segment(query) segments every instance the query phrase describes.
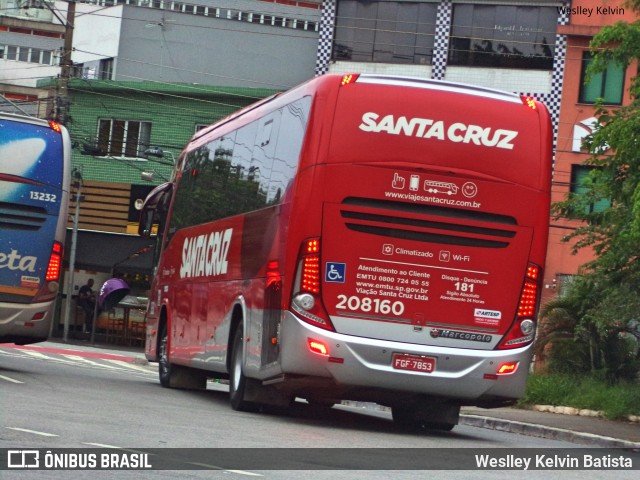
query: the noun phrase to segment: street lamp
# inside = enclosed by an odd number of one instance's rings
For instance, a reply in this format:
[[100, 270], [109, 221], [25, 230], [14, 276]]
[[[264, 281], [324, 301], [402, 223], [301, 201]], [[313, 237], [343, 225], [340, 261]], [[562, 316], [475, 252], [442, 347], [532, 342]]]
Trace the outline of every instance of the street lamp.
[[[153, 146], [155, 147], [150, 147], [143, 151], [145, 155], [154, 157], [159, 158], [164, 158], [167, 154], [171, 160], [171, 165], [175, 165], [175, 158], [172, 152], [168, 151], [164, 151], [161, 147], [157, 146]], [[154, 181], [157, 172], [151, 171], [142, 171], [141, 174], [141, 179], [147, 181]]]
[[175, 166], [175, 158], [172, 152], [168, 151], [164, 151], [161, 147], [157, 146], [156, 146], [148, 148], [144, 152], [144, 154], [148, 156], [152, 156], [158, 158], [165, 158], [166, 155], [169, 155], [173, 166], [174, 164]]

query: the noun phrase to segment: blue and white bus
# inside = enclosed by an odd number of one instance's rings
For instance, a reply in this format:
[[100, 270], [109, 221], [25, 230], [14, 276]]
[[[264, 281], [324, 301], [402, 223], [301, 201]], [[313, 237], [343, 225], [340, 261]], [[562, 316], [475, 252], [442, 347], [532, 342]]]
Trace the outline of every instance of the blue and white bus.
[[54, 316], [56, 299], [59, 291], [68, 208], [71, 171], [71, 143], [67, 130], [57, 123], [30, 117], [0, 113], [0, 343], [28, 344], [46, 340], [49, 335]]

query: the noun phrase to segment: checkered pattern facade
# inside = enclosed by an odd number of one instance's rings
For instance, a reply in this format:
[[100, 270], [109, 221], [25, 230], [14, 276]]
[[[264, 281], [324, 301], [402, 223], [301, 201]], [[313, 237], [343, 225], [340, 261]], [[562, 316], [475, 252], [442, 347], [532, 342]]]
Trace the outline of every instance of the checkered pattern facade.
[[432, 64], [432, 79], [440, 80], [444, 80], [445, 76], [447, 62], [449, 41], [452, 17], [452, 0], [445, 0], [439, 3], [436, 15], [436, 26], [434, 44], [434, 48]]
[[[547, 105], [552, 120], [554, 131], [554, 150], [556, 145], [565, 66], [565, 60], [567, 45], [567, 35], [556, 35], [551, 87], [549, 93], [531, 92], [517, 92], [535, 98]], [[453, 0], [444, 0], [439, 3], [437, 12], [431, 78], [438, 80], [444, 80], [446, 76], [449, 42], [453, 12]], [[334, 31], [337, 9], [337, 0], [323, 0], [319, 39], [316, 63], [316, 75], [322, 75], [328, 72], [331, 58]], [[567, 25], [569, 21], [568, 11], [564, 8], [558, 19], [558, 25]], [[570, 2], [564, 2], [563, 6], [568, 7]]]
[[[546, 94], [523, 92], [519, 94], [535, 98], [544, 104], [547, 108], [551, 118], [553, 130], [553, 145], [554, 157], [556, 152], [559, 124], [559, 120], [565, 67], [565, 63], [567, 47], [567, 35], [556, 34], [556, 36], [551, 86], [550, 93]], [[569, 21], [569, 15], [567, 9], [563, 9], [558, 19], [558, 25], [567, 25]], [[563, 3], [563, 7], [569, 7], [569, 3]]]
[[[551, 87], [550, 97], [545, 103], [550, 113], [554, 130], [554, 151], [555, 151], [558, 133], [560, 109], [562, 96], [562, 90], [564, 77], [567, 46], [567, 36], [558, 34], [556, 38]], [[558, 25], [568, 25], [569, 19], [568, 8], [563, 8], [558, 20]], [[569, 3], [565, 2], [562, 7], [570, 7]]]
[[328, 72], [329, 64], [331, 57], [334, 32], [337, 0], [323, 0], [320, 27], [315, 73], [317, 77]]

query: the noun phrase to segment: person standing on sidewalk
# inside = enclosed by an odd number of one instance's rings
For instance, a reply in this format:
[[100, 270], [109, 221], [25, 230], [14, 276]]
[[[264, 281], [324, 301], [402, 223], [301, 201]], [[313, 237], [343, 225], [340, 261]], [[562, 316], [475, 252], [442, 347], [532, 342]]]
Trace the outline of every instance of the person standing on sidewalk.
[[83, 309], [85, 317], [84, 333], [88, 333], [91, 332], [92, 325], [95, 306], [95, 295], [92, 289], [94, 283], [94, 279], [89, 279], [86, 284], [79, 289], [77, 304]]

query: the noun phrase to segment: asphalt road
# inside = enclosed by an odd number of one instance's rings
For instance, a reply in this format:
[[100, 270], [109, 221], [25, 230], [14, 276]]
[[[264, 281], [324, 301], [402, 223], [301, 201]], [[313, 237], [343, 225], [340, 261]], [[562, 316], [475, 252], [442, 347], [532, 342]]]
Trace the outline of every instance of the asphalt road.
[[[151, 464], [171, 460], [179, 471], [94, 471], [90, 478], [227, 478], [261, 476], [268, 478], [291, 479], [311, 475], [315, 478], [383, 479], [419, 479], [428, 475], [424, 465], [434, 461], [440, 468], [436, 477], [448, 479], [468, 478], [469, 470], [456, 470], [469, 459], [469, 450], [507, 456], [528, 448], [551, 453], [553, 448], [576, 448], [573, 444], [460, 425], [451, 432], [416, 432], [404, 430], [393, 424], [387, 412], [342, 407], [319, 411], [301, 402], [290, 412], [269, 411], [258, 413], [236, 412], [230, 409], [225, 385], [210, 383], [207, 391], [184, 391], [164, 389], [159, 385], [155, 366], [126, 363], [113, 358], [89, 358], [70, 355], [42, 354], [0, 347], [0, 448], [29, 449], [92, 448], [131, 452], [151, 452]], [[585, 473], [580, 471], [539, 470], [523, 472], [516, 468], [473, 472], [474, 478], [542, 478], [585, 479]], [[16, 471], [0, 472], [1, 478], [87, 478], [87, 471]], [[587, 478], [637, 478], [637, 471], [590, 471]], [[235, 459], [244, 455], [242, 461], [226, 462], [229, 454]], [[238, 450], [210, 450], [199, 456], [201, 448]], [[264, 452], [264, 448], [277, 448], [282, 450]]]

